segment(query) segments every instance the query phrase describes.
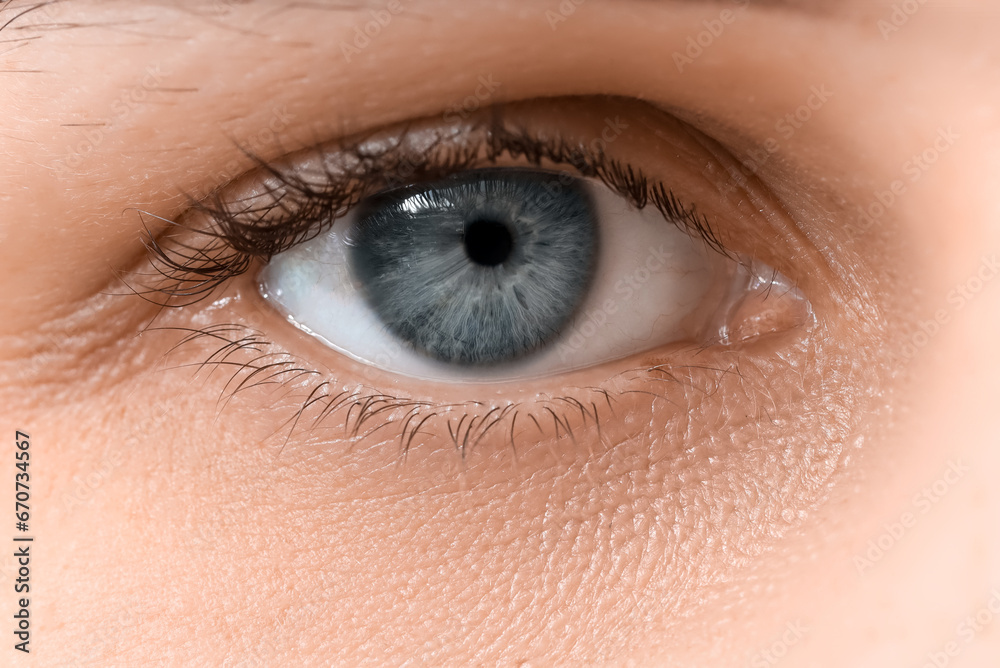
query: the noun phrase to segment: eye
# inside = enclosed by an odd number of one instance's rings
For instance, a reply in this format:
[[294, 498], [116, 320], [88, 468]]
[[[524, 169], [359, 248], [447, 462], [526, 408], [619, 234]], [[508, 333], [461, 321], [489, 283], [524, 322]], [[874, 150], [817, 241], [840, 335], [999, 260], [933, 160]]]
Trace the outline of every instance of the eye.
[[264, 273], [265, 294], [286, 309], [290, 320], [360, 360], [372, 362], [388, 353], [393, 342], [401, 353], [407, 348], [403, 366], [419, 357], [458, 367], [495, 367], [533, 355], [558, 336], [584, 300], [593, 281], [599, 248], [598, 215], [588, 189], [575, 179], [561, 182], [558, 174], [511, 169], [472, 171], [430, 184], [386, 191], [368, 199], [325, 235], [274, 258]]
[[[184, 295], [213, 285], [213, 270], [265, 260], [257, 281], [264, 299], [294, 325], [345, 355], [388, 372], [437, 380], [484, 381], [542, 376], [591, 366], [666, 346], [732, 344], [803, 325], [811, 318], [811, 307], [794, 281], [759, 258], [765, 253], [739, 239], [749, 236], [748, 216], [719, 196], [717, 184], [692, 170], [692, 164], [717, 158], [675, 128], [643, 127], [625, 137], [630, 122], [617, 115], [596, 116], [576, 101], [573, 114], [556, 113], [552, 103], [490, 110], [462, 125], [430, 119], [292, 157], [252, 175], [195, 212], [220, 245], [197, 253], [202, 262], [201, 283], [185, 283]], [[647, 135], [666, 152], [637, 151]]]
[[[652, 206], [641, 211], [599, 182], [559, 172], [506, 168], [471, 170], [435, 182], [384, 191], [365, 200], [321, 236], [274, 257], [261, 274], [261, 292], [297, 326], [347, 355], [390, 371], [430, 378], [467, 380], [529, 376], [588, 366], [677, 341], [712, 337], [706, 325], [718, 323], [735, 300], [746, 297], [734, 281], [746, 281], [736, 263], [666, 220]], [[773, 275], [772, 284], [784, 279]]]

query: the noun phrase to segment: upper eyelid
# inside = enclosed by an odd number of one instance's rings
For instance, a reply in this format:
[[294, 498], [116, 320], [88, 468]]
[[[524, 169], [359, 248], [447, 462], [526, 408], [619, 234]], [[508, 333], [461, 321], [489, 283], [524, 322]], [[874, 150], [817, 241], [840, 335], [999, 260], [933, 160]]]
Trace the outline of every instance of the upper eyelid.
[[[285, 105], [297, 118], [294, 129], [282, 133], [281, 145], [268, 145], [259, 152], [267, 158], [312, 144], [321, 135], [336, 136], [346, 128], [353, 131], [397, 121], [400, 113], [415, 107], [422, 114], [435, 114], [466, 96], [480, 73], [494, 71], [509, 86], [502, 99], [517, 100], [525, 95], [525, 83], [547, 82], [552, 92], [636, 94], [636, 84], [655, 102], [666, 108], [671, 102], [725, 118], [726, 95], [698, 94], [699, 72], [686, 73], [683, 82], [666, 77], [622, 77], [613, 72], [594, 71], [583, 81], [561, 59], [541, 58], [530, 82], [521, 80], [521, 72], [496, 59], [482, 59], [473, 74], [469, 68], [442, 68], [448, 82], [418, 98], [383, 95], [382, 86], [363, 114], [348, 96], [336, 96], [366, 68], [332, 69], [329, 77], [311, 76], [313, 86], [289, 85], [289, 78], [300, 83], [308, 70], [306, 60], [286, 48], [267, 57], [253, 50], [253, 38], [235, 40], [233, 56], [245, 76], [229, 77], [202, 77], [209, 69], [197, 66], [178, 43], [154, 42], [129, 50], [133, 57], [108, 64], [111, 87], [93, 89], [101, 94], [89, 108], [39, 106], [40, 113], [54, 122], [84, 120], [104, 121], [110, 118], [110, 102], [141, 79], [146, 63], [165, 62], [179, 67], [170, 69], [165, 86], [198, 88], [199, 94], [181, 94], [189, 107], [179, 107], [177, 94], [155, 98], [150, 109], [186, 109], [203, 123], [187, 124], [161, 123], [153, 134], [147, 109], [128, 117], [127, 129], [153, 141], [135, 148], [126, 134], [115, 135], [123, 142], [106, 142], [90, 155], [105, 154], [103, 159], [91, 159], [73, 173], [70, 191], [79, 191], [95, 182], [117, 182], [113, 196], [98, 199], [99, 189], [93, 189], [91, 198], [76, 197], [76, 203], [59, 197], [60, 214], [121, 222], [113, 239], [119, 248], [112, 263], [120, 268], [139, 259], [128, 251], [138, 230], [136, 215], [120, 215], [136, 202], [156, 202], [146, 205], [152, 213], [172, 219], [186, 205], [178, 192], [201, 197], [224, 179], [217, 178], [225, 172], [235, 177], [228, 165], [234, 164], [232, 141], [242, 142], [266, 127], [271, 108], [260, 103], [260, 92], [270, 90], [276, 105]], [[300, 30], [301, 42], [338, 64], [341, 54], [332, 40], [325, 48], [312, 29]], [[595, 39], [593, 54], [608, 53], [615, 35], [622, 36], [623, 26], [613, 21], [606, 39]], [[65, 59], [66, 74], [73, 74], [74, 84], [91, 87], [100, 82]], [[204, 29], [225, 37], [231, 31], [176, 16], [180, 30]], [[67, 150], [82, 138], [67, 130], [51, 145], [55, 151]], [[651, 56], [649, 35], [637, 34], [635, 54]], [[371, 49], [366, 54], [375, 63], [391, 62], [398, 54]], [[107, 168], [108, 149], [120, 147], [120, 170]], [[263, 30], [255, 37], [271, 39], [292, 33], [283, 27], [273, 31]], [[31, 54], [31, 65], [46, 66], [32, 53], [26, 48], [17, 54]], [[69, 17], [74, 2], [56, 5]], [[680, 42], [686, 37], [687, 28], [671, 32]], [[383, 68], [388, 75], [390, 69], [406, 77], [407, 67]], [[549, 28], [540, 17], [540, 37], [549, 34]], [[265, 87], [244, 85], [251, 75]], [[762, 90], [762, 98], [774, 101], [779, 97]], [[495, 18], [507, 20], [513, 16], [498, 10]], [[694, 26], [698, 12], [684, 12]], [[115, 19], [117, 9], [97, 17]], [[451, 19], [441, 16], [440, 26], [451, 26]], [[45, 39], [59, 32], [73, 36], [75, 32], [49, 31]], [[330, 115], [331, 101], [335, 101], [338, 113]], [[89, 49], [72, 51], [81, 55], [98, 51]], [[628, 58], [615, 70], [630, 67]], [[705, 17], [718, 8], [705, 8]], [[406, 90], [406, 85], [392, 86], [388, 88]], [[661, 12], [658, 16], [669, 18], [671, 12]], [[94, 255], [101, 250], [91, 245], [90, 250]], [[736, 71], [736, 62], [724, 66]], [[241, 161], [239, 171], [251, 165]], [[484, 17], [495, 9], [484, 8]], [[50, 79], [33, 77], [39, 83]], [[300, 21], [291, 26], [305, 28]], [[138, 63], [128, 68], [123, 63]], [[400, 25], [404, 34], [410, 29]]]
[[[336, 143], [335, 149], [324, 143], [305, 153], [319, 161], [319, 179], [315, 167], [309, 176], [297, 171], [294, 156], [271, 163], [255, 157], [263, 182], [250, 175], [235, 182], [245, 182], [244, 195], [226, 196], [227, 188], [216, 192], [207, 202], [192, 201], [190, 211], [204, 219], [190, 231], [201, 237], [201, 241], [170, 250], [151, 237], [148, 243], [157, 270], [168, 280], [166, 285], [142, 292], [163, 294], [172, 306], [175, 297], [204, 298], [225, 280], [246, 271], [255, 259], [265, 261], [272, 255], [311, 238], [369, 192], [352, 188], [359, 182], [369, 189], [390, 175], [409, 174], [411, 178], [434, 179], [508, 154], [539, 165], [544, 161], [572, 166], [584, 176], [598, 177], [637, 207], [654, 206], [670, 221], [687, 229], [724, 255], [729, 253], [707, 220], [694, 209], [687, 208], [663, 183], [648, 181], [645, 176], [601, 151], [594, 152], [558, 137], [534, 138], [528, 128], [506, 123], [502, 107], [494, 107], [484, 119], [469, 124], [467, 133], [452, 133], [471, 142], [465, 146], [445, 132], [429, 143], [423, 137], [415, 146], [430, 152], [422, 156], [406, 143], [413, 128], [404, 123], [398, 130], [378, 131]], [[287, 208], [296, 206], [296, 199], [308, 208], [304, 217]], [[187, 227], [182, 216], [178, 222], [169, 221], [170, 227]], [[277, 222], [264, 220], [273, 210], [278, 210]], [[331, 156], [336, 161], [332, 167], [324, 161]]]

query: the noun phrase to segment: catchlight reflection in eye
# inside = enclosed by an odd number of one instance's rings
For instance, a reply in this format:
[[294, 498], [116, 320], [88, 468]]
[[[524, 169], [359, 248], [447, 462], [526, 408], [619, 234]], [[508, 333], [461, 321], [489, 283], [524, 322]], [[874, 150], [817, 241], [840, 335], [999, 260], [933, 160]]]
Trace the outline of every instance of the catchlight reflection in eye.
[[753, 284], [739, 264], [669, 222], [652, 206], [639, 211], [602, 184], [562, 173], [520, 168], [493, 168], [466, 171], [440, 181], [384, 191], [366, 199], [321, 236], [273, 257], [260, 276], [261, 293], [298, 327], [351, 357], [396, 373], [440, 380], [470, 381], [537, 376], [596, 364], [678, 341], [732, 330], [723, 316], [745, 297], [740, 288]]

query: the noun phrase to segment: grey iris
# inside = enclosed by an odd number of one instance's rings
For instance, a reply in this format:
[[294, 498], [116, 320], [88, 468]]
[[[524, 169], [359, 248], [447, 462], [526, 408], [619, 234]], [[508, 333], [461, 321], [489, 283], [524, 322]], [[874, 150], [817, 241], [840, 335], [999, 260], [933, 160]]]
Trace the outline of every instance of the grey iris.
[[364, 287], [366, 299], [391, 333], [434, 359], [461, 365], [493, 365], [515, 360], [536, 351], [557, 336], [567, 324], [589, 290], [597, 256], [598, 226], [591, 198], [581, 180], [545, 171], [508, 168], [468, 171], [440, 181], [383, 192], [363, 202], [349, 236], [351, 269]]

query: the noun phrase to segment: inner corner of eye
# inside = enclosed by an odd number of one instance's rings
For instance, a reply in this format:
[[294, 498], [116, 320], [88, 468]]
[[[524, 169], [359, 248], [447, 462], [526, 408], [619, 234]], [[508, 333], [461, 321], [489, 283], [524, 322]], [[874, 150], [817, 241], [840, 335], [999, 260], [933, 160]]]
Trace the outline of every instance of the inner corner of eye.
[[438, 181], [381, 191], [337, 220], [330, 231], [273, 257], [260, 274], [261, 293], [292, 323], [343, 354], [394, 373], [425, 378], [466, 382], [541, 376], [589, 366], [684, 341], [732, 343], [794, 326], [808, 313], [808, 302], [783, 276], [758, 263], [739, 263], [723, 256], [650, 206], [640, 209], [627, 205], [622, 196], [596, 181], [539, 169], [496, 167], [463, 171]]

